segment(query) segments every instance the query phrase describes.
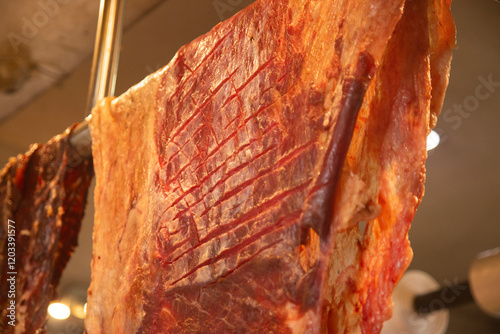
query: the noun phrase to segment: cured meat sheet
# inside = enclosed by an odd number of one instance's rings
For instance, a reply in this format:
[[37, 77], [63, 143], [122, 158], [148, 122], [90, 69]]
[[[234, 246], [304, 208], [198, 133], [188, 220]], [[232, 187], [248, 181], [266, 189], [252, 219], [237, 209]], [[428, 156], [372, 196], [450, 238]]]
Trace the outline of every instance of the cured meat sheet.
[[88, 189], [93, 172], [91, 159], [80, 160], [68, 144], [68, 131], [63, 135], [57, 136], [44, 145], [33, 144], [29, 151], [14, 158], [0, 171], [0, 247], [1, 251], [0, 256], [0, 302], [1, 308], [0, 333], [45, 333], [45, 325], [47, 318], [47, 308], [52, 299], [56, 299], [56, 289], [64, 269], [77, 243], [81, 222], [84, 212]]
[[[107, 98], [92, 113], [91, 128], [96, 176], [94, 244], [86, 326], [87, 333], [377, 333], [391, 313], [390, 292], [412, 259], [407, 232], [424, 190], [426, 147], [426, 136], [441, 108], [455, 36], [449, 1], [428, 0], [394, 1], [260, 0], [181, 49], [167, 66], [117, 98]], [[357, 225], [361, 221], [368, 222], [363, 233]]]

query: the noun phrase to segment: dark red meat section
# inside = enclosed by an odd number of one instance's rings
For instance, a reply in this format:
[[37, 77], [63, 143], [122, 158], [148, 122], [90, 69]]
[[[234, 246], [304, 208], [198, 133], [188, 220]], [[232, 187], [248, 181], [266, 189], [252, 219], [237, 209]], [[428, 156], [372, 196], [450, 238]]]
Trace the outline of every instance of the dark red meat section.
[[[84, 211], [88, 188], [93, 174], [92, 159], [78, 160], [74, 159], [74, 153], [68, 145], [68, 132], [55, 138], [43, 145], [34, 144], [27, 153], [11, 159], [7, 165], [0, 171], [0, 204], [1, 208], [0, 241], [0, 282], [1, 308], [0, 332], [5, 333], [44, 333], [48, 305], [56, 296], [56, 290], [63, 271], [77, 243], [80, 226]], [[16, 311], [15, 327], [8, 323], [12, 320], [6, 316], [11, 313], [7, 309], [12, 299], [15, 301]], [[11, 290], [6, 278], [13, 276], [7, 272], [15, 272], [15, 297], [9, 296]], [[15, 261], [14, 268], [9, 268], [8, 249], [15, 243]], [[15, 241], [8, 239], [8, 219], [15, 228]]]

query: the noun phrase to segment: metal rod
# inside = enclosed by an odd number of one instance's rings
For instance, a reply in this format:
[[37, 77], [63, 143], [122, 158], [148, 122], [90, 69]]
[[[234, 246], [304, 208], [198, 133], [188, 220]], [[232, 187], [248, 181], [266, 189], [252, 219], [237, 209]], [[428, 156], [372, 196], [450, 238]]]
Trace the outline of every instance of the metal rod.
[[[90, 113], [97, 102], [105, 97], [114, 95], [115, 86], [123, 27], [123, 20], [125, 4], [126, 0], [101, 0], [100, 5], [99, 15], [90, 81], [86, 110]], [[83, 157], [87, 157], [91, 155], [91, 138], [88, 126], [89, 115], [85, 121], [72, 131], [70, 139], [70, 143], [77, 153]]]
[[474, 301], [468, 282], [463, 282], [463, 283], [442, 287], [441, 289], [422, 295], [415, 297], [413, 306], [416, 312], [421, 315], [425, 315], [439, 310], [453, 308], [457, 306], [469, 303]]
[[88, 121], [90, 118], [90, 114], [86, 119], [71, 131], [69, 135], [69, 143], [74, 152], [73, 156], [71, 158], [76, 166], [84, 159], [89, 158], [92, 154], [92, 147], [91, 149], [92, 141], [88, 125]]
[[89, 94], [87, 102], [87, 110], [90, 112], [97, 102], [107, 96], [112, 96], [114, 93], [121, 41], [123, 22], [123, 16], [125, 0], [101, 0], [99, 18], [96, 36], [96, 40], [94, 52], [93, 64], [89, 89]]

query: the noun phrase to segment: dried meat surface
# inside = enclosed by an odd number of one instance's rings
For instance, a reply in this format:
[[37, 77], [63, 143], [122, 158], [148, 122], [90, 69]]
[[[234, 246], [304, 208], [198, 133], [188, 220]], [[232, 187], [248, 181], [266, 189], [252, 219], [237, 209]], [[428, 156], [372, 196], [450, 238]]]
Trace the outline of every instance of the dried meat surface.
[[[383, 322], [390, 316], [392, 288], [412, 259], [406, 232], [424, 191], [426, 143], [432, 113], [437, 115], [447, 83], [454, 29], [447, 1], [326, 1], [298, 0], [294, 1], [258, 1], [183, 48], [167, 66], [118, 98], [105, 99], [93, 112], [91, 127], [96, 175], [94, 243], [86, 329], [87, 333], [379, 333]], [[357, 228], [360, 221], [368, 221], [364, 234]]]
[[[0, 281], [0, 304], [1, 308], [0, 333], [45, 333], [48, 304], [56, 297], [56, 289], [64, 269], [77, 243], [81, 222], [84, 212], [88, 188], [93, 174], [92, 159], [79, 160], [68, 144], [68, 131], [64, 134], [57, 136], [44, 145], [33, 144], [28, 152], [11, 159], [0, 172], [0, 215], [1, 219], [0, 230]], [[13, 300], [15, 304], [15, 318], [8, 317], [13, 314], [9, 308]]]

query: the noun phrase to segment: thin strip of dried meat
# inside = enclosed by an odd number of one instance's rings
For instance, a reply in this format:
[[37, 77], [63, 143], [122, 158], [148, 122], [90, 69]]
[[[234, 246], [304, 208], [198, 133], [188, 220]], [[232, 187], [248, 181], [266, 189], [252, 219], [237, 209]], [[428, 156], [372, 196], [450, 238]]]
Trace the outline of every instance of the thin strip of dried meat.
[[[334, 292], [329, 307], [338, 311], [335, 327], [354, 331], [362, 318], [361, 327], [363, 333], [379, 333], [383, 321], [391, 316], [390, 298], [394, 284], [398, 281], [411, 261], [412, 254], [408, 239], [408, 229], [424, 193], [426, 149], [426, 142], [429, 126], [433, 127], [441, 106], [448, 80], [451, 51], [455, 43], [455, 33], [448, 1], [407, 1], [402, 18], [395, 29], [363, 104], [347, 157], [338, 206], [340, 228], [335, 240], [335, 252], [339, 253], [346, 249], [350, 257], [339, 262], [336, 256], [331, 258], [332, 288]], [[365, 232], [346, 227], [357, 225], [359, 221], [368, 221]], [[353, 211], [357, 213], [353, 216], [348, 214]]]
[[[181, 48], [170, 64], [118, 98], [105, 100], [93, 112], [91, 127], [96, 174], [94, 246], [86, 325], [87, 333], [377, 333], [390, 313], [390, 293], [412, 257], [406, 232], [423, 192], [425, 149], [432, 100], [437, 111], [447, 83], [450, 50], [455, 40], [448, 3], [428, 0], [384, 1], [273, 0], [256, 2], [204, 36]], [[358, 229], [358, 221], [370, 221], [363, 236]]]
[[[78, 160], [68, 143], [68, 130], [65, 134], [56, 136], [44, 145], [34, 144], [27, 153], [10, 159], [8, 163], [0, 172], [0, 204], [1, 208], [0, 241], [0, 281], [1, 309], [0, 332], [5, 333], [44, 333], [48, 305], [56, 296], [56, 289], [64, 269], [77, 243], [81, 222], [84, 212], [88, 188], [93, 174], [92, 159]], [[15, 313], [9, 308], [12, 302], [15, 306]]]

